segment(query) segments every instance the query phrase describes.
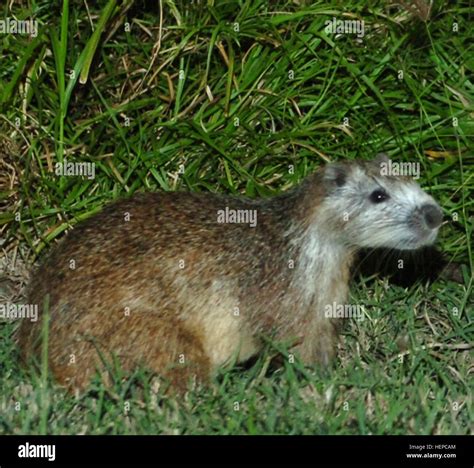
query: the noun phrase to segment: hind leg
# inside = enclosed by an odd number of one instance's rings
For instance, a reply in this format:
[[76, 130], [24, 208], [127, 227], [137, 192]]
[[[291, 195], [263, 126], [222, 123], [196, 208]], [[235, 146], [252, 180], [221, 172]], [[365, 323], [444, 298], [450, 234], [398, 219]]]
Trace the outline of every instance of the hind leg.
[[[179, 392], [185, 391], [189, 386], [190, 381], [204, 382], [209, 379], [211, 371], [209, 357], [205, 354], [199, 334], [187, 327], [180, 321], [163, 318], [152, 313], [135, 311], [107, 325], [101, 322], [101, 333], [93, 335], [82, 326], [83, 331], [69, 330], [67, 344], [63, 331], [59, 330], [55, 334], [52, 326], [50, 337], [54, 337], [50, 344], [50, 365], [53, 373], [59, 382], [72, 389], [76, 388], [83, 389], [89, 384], [96, 371], [100, 372], [106, 382], [110, 382], [110, 374], [106, 366], [116, 358], [124, 372], [131, 372], [141, 365], [171, 382], [171, 388]], [[98, 330], [97, 324], [89, 323], [89, 330]]]

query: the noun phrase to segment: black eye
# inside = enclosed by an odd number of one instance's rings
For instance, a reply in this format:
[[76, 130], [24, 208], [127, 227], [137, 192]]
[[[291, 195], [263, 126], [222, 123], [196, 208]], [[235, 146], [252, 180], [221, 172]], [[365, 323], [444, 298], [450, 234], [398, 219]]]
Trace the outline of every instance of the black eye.
[[378, 190], [374, 190], [370, 195], [370, 201], [373, 203], [380, 203], [388, 199], [389, 195], [383, 190], [379, 189]]

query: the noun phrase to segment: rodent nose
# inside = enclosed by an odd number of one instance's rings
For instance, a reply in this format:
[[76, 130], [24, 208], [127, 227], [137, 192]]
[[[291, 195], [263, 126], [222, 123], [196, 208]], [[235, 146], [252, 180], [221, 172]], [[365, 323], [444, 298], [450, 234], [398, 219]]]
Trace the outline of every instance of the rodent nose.
[[442, 221], [443, 217], [442, 211], [435, 205], [431, 204], [426, 204], [421, 207], [421, 212], [423, 216], [424, 221], [428, 228], [433, 229], [439, 227]]

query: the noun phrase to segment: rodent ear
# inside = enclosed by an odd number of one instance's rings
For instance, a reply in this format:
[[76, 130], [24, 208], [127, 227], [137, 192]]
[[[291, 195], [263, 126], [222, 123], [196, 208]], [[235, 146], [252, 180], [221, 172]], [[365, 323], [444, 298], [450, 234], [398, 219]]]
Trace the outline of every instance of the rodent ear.
[[347, 175], [348, 170], [345, 164], [339, 163], [331, 163], [326, 166], [325, 169], [323, 178], [325, 187], [329, 190], [345, 185], [347, 179]]
[[373, 161], [373, 164], [377, 167], [381, 165], [383, 163], [387, 164], [390, 160], [389, 156], [385, 153], [383, 152], [377, 154]]

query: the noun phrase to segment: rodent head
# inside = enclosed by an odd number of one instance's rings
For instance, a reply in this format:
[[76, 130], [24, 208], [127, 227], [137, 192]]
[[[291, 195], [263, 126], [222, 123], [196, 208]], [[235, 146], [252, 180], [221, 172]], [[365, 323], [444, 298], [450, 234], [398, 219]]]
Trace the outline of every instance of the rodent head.
[[383, 169], [391, 162], [386, 155], [382, 154], [372, 161], [362, 161], [335, 163], [327, 165], [324, 170], [323, 177], [325, 195], [321, 212], [329, 225], [337, 224], [335, 231], [341, 235], [340, 239], [344, 244], [359, 248], [392, 248], [402, 250], [411, 250], [432, 244], [436, 238], [442, 219], [442, 212], [435, 200], [423, 191], [412, 178], [407, 177], [384, 175]]

